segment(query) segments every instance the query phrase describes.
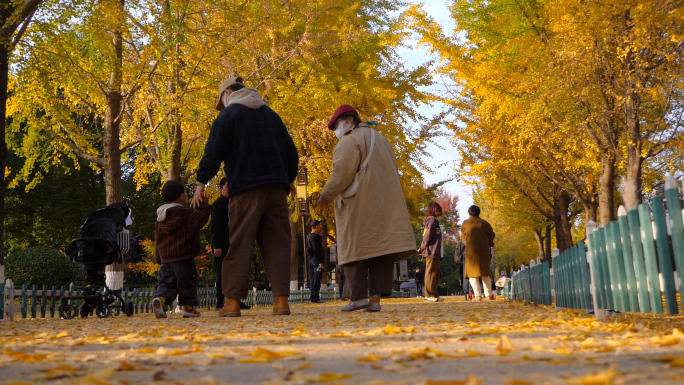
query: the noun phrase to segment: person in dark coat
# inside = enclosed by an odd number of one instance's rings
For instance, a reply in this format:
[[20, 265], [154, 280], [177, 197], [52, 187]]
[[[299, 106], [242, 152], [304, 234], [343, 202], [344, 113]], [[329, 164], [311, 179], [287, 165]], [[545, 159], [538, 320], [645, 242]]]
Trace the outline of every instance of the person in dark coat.
[[[221, 195], [215, 200], [212, 206], [210, 227], [212, 252], [214, 258], [216, 294], [217, 301], [215, 310], [220, 310], [224, 305], [225, 297], [222, 290], [222, 262], [230, 246], [229, 237], [228, 200], [228, 187], [227, 178], [222, 178], [220, 182], [220, 191]], [[240, 301], [240, 309], [249, 309], [252, 307]]]
[[338, 286], [338, 291], [340, 295], [340, 299], [348, 299], [348, 294], [344, 291], [346, 287], [347, 288], [348, 288], [345, 284], [345, 279], [344, 270], [342, 266], [338, 265], [335, 270], [335, 274], [336, 282]]
[[423, 290], [424, 286], [425, 271], [420, 268], [421, 267], [416, 267], [415, 272], [414, 278], [416, 286], [417, 296], [424, 296]]
[[311, 232], [306, 239], [306, 251], [309, 267], [311, 302], [314, 303], [323, 303], [320, 298], [320, 289], [325, 268], [324, 265], [324, 254], [323, 241], [321, 235], [323, 227], [320, 221], [316, 220], [311, 220]]
[[482, 300], [482, 296], [479, 279], [481, 278], [484, 289], [484, 296], [494, 301], [494, 297], [490, 290], [492, 286], [490, 266], [491, 260], [491, 248], [493, 245], [495, 234], [490, 224], [479, 217], [480, 213], [480, 208], [474, 204], [468, 210], [470, 218], [463, 222], [461, 230], [463, 239], [465, 246], [465, 270], [466, 278], [470, 279], [470, 284], [474, 293], [474, 300], [478, 301]]
[[442, 233], [439, 222], [438, 217], [442, 215], [442, 209], [440, 205], [434, 201], [428, 204], [424, 221], [424, 226], [423, 239], [420, 247], [417, 251], [426, 262], [425, 279], [425, 300], [433, 302], [441, 301], [437, 292], [439, 280], [439, 266], [443, 253], [443, 248]]
[[[249, 289], [251, 267], [255, 241], [258, 243], [266, 274], [272, 286], [274, 298], [273, 315], [287, 315], [291, 313], [288, 303], [290, 288], [290, 252], [291, 248], [290, 219], [287, 195], [295, 192], [293, 183], [298, 173], [299, 159], [296, 147], [280, 116], [266, 105], [256, 89], [245, 87], [242, 77], [229, 77], [219, 87], [216, 109], [220, 111], [211, 128], [197, 172], [197, 183], [195, 194], [202, 194], [206, 185], [217, 173], [222, 163], [228, 180], [230, 245], [222, 266], [223, 293], [226, 297], [224, 307], [218, 312], [221, 317], [237, 317], [241, 315], [239, 301], [247, 296]], [[199, 200], [193, 199], [192, 206], [199, 205]]]

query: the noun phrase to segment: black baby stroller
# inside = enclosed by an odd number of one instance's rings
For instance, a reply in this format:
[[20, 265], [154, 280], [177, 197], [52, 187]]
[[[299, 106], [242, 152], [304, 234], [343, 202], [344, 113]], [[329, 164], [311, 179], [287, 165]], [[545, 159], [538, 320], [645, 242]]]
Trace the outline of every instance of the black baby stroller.
[[[83, 265], [87, 275], [87, 285], [79, 295], [61, 298], [59, 311], [62, 319], [73, 319], [76, 315], [76, 308], [68, 302], [74, 300], [83, 300], [78, 310], [78, 314], [85, 319], [93, 309], [99, 318], [107, 318], [111, 313], [112, 309], [120, 309], [128, 316], [133, 316], [134, 306], [131, 301], [124, 302], [120, 290], [112, 290], [108, 287], [104, 278], [104, 267], [115, 262], [123, 263], [124, 254], [128, 251], [130, 244], [129, 234], [125, 227], [130, 224], [130, 210], [124, 203], [115, 203], [90, 214], [80, 229], [81, 238], [74, 239], [71, 243], [74, 250], [71, 256], [72, 261]], [[98, 289], [98, 281], [104, 280], [104, 292], [100, 293]], [[118, 304], [114, 304], [118, 299]]]

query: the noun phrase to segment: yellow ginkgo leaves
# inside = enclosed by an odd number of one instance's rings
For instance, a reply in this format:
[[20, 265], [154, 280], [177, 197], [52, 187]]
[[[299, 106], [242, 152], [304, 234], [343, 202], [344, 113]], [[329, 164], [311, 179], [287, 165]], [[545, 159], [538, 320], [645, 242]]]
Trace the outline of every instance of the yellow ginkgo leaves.
[[513, 350], [513, 347], [507, 335], [502, 335], [498, 343], [497, 344], [496, 349], [500, 355], [503, 355], [507, 354]]
[[578, 377], [566, 380], [566, 383], [570, 384], [583, 385], [611, 385], [613, 380], [616, 375], [616, 370], [617, 364], [613, 364], [611, 367], [604, 371], [598, 373], [585, 376]]
[[239, 359], [239, 362], [246, 363], [267, 363], [273, 360], [280, 359], [285, 357], [299, 354], [299, 352], [291, 350], [286, 350], [278, 352], [262, 348], [258, 348], [250, 353], [251, 357]]

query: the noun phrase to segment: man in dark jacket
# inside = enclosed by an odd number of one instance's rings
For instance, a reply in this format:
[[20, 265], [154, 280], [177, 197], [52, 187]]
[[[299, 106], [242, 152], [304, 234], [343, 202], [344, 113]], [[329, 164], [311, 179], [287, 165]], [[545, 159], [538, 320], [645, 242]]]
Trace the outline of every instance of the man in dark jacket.
[[324, 270], [324, 254], [323, 241], [321, 236], [322, 230], [322, 224], [317, 220], [311, 220], [311, 232], [306, 239], [306, 252], [309, 263], [310, 278], [311, 286], [310, 284], [311, 300], [312, 303], [323, 303], [320, 298], [320, 291]]
[[[196, 195], [202, 193], [207, 182], [215, 176], [222, 162], [228, 180], [229, 202], [228, 207], [230, 246], [222, 264], [222, 281], [225, 304], [219, 312], [220, 316], [240, 316], [239, 300], [247, 297], [254, 242], [258, 241], [267, 276], [272, 285], [275, 305], [273, 315], [290, 315], [288, 303], [290, 270], [289, 259], [291, 243], [287, 194], [294, 191], [293, 183], [298, 171], [298, 155], [295, 145], [280, 117], [266, 105], [254, 88], [245, 88], [241, 77], [230, 77], [220, 85], [216, 109], [221, 111], [212, 126], [197, 173]], [[193, 198], [193, 207], [200, 203]]]
[[[223, 308], [225, 299], [222, 288], [222, 262], [230, 246], [229, 237], [228, 200], [228, 189], [227, 178], [222, 178], [220, 182], [220, 191], [221, 195], [215, 200], [212, 206], [210, 227], [211, 231], [211, 242], [212, 252], [214, 256], [215, 278], [217, 304], [215, 310], [219, 310]], [[252, 307], [240, 301], [240, 309], [249, 309]]]
[[424, 295], [423, 291], [425, 272], [420, 267], [416, 267], [415, 272], [414, 278], [416, 286], [417, 296], [420, 297]]
[[211, 209], [204, 197], [200, 198], [199, 210], [193, 210], [186, 207], [188, 201], [183, 187], [180, 183], [173, 181], [167, 181], [162, 189], [162, 196], [166, 203], [157, 209], [157, 220], [155, 224], [155, 262], [162, 264], [158, 273], [158, 283], [154, 291], [153, 308], [154, 313], [157, 318], [166, 318], [166, 307], [178, 296], [178, 304], [183, 307], [183, 317], [198, 317], [199, 313], [195, 307], [199, 305], [197, 295], [198, 275], [194, 259], [201, 252], [200, 237], [200, 230], [208, 221]]

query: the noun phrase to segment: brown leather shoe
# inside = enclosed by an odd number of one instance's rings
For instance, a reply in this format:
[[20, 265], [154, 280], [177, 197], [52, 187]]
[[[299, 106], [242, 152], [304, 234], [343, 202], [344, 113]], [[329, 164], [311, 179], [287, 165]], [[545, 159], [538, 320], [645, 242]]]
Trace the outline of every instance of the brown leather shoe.
[[240, 307], [240, 301], [237, 299], [232, 299], [226, 298], [223, 308], [219, 312], [219, 317], [237, 317], [241, 316]]
[[289, 315], [291, 314], [288, 303], [288, 296], [275, 296], [274, 298], [274, 302], [273, 315]]

